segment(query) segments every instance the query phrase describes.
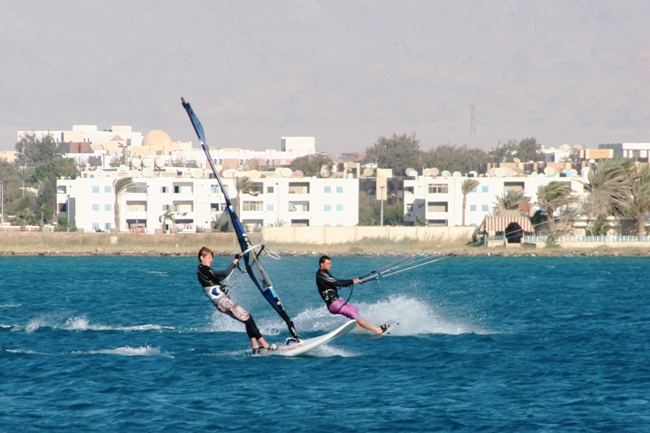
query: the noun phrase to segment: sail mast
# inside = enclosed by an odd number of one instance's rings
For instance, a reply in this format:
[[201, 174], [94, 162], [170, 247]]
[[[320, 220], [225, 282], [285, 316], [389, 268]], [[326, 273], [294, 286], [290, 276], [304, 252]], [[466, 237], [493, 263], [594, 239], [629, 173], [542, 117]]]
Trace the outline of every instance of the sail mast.
[[225, 199], [227, 209], [241, 248], [242, 256], [247, 272], [249, 276], [265, 298], [282, 318], [285, 322], [291, 335], [298, 341], [299, 337], [294, 325], [284, 308], [281, 301], [259, 259], [259, 255], [264, 249], [264, 245], [256, 246], [252, 245], [240, 219], [237, 215], [221, 179], [217, 171], [205, 140], [204, 130], [198, 118], [188, 102], [181, 98], [182, 104], [186, 111], [189, 117], [208, 160], [209, 164], [223, 194]]

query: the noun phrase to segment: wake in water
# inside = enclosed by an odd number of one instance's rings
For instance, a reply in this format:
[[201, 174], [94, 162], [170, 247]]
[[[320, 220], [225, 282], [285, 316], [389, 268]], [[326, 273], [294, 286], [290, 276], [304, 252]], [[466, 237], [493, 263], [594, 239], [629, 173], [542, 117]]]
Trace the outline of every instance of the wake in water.
[[84, 316], [70, 318], [64, 321], [50, 315], [45, 315], [30, 320], [26, 326], [15, 325], [11, 325], [12, 331], [19, 331], [34, 332], [43, 329], [52, 329], [74, 331], [120, 331], [124, 332], [139, 331], [151, 331], [174, 330], [174, 327], [164, 326], [152, 324], [137, 325], [131, 326], [111, 326], [96, 324], [91, 324], [89, 320]]
[[173, 358], [173, 356], [163, 352], [158, 348], [147, 346], [134, 348], [129, 346], [125, 346], [114, 349], [94, 350], [91, 350], [87, 352], [73, 352], [76, 354], [89, 354], [94, 355], [98, 354], [103, 355], [114, 355], [131, 357], [138, 356], [161, 356], [169, 358]]

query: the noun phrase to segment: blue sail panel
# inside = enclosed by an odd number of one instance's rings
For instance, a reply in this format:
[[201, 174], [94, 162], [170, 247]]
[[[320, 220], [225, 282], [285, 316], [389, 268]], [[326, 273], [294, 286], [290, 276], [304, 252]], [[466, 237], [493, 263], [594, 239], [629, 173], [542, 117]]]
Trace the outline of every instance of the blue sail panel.
[[188, 115], [199, 138], [199, 140], [208, 160], [210, 166], [223, 194], [230, 217], [243, 255], [243, 259], [248, 275], [261, 293], [285, 322], [292, 336], [299, 341], [299, 337], [293, 323], [284, 309], [283, 305], [261, 263], [258, 258], [259, 250], [257, 253], [252, 246], [250, 240], [242, 224], [233, 207], [229, 197], [215, 166], [205, 141], [204, 130], [198, 118], [188, 102], [181, 98], [182, 104]]

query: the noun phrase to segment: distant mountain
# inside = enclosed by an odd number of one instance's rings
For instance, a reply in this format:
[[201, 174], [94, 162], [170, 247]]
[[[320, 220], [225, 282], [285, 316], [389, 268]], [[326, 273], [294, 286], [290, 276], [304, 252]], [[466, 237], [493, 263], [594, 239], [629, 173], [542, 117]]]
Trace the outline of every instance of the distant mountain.
[[534, 137], [548, 147], [569, 143], [593, 147], [602, 142], [650, 141], [650, 88], [645, 85], [650, 71], [650, 2], [641, 1], [561, 1], [529, 2], [502, 0], [479, 2], [358, 0], [346, 1], [317, 0], [279, 3], [263, 1], [115, 1], [108, 3], [25, 0], [0, 3], [0, 150], [14, 148], [16, 130], [69, 129], [72, 124], [132, 125], [135, 131], [164, 130], [175, 140], [196, 140], [180, 104], [181, 95], [191, 102], [204, 125], [210, 145], [226, 147], [278, 148], [281, 136], [302, 135], [315, 136], [318, 150], [334, 153], [362, 151], [382, 136], [415, 132], [425, 150], [446, 143], [465, 145], [470, 140], [471, 106], [475, 106], [476, 145], [487, 150], [501, 141]]

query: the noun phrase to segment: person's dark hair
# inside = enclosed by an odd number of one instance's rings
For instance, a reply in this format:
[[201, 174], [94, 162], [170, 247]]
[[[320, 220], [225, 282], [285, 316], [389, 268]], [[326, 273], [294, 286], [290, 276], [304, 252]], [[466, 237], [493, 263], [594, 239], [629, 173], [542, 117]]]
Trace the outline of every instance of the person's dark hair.
[[213, 252], [208, 248], [204, 246], [204, 247], [201, 248], [198, 253], [198, 258], [200, 261], [202, 257], [209, 255], [213, 255]]
[[319, 265], [323, 264], [326, 260], [330, 260], [331, 261], [330, 257], [325, 255], [324, 255], [320, 257], [319, 261]]

